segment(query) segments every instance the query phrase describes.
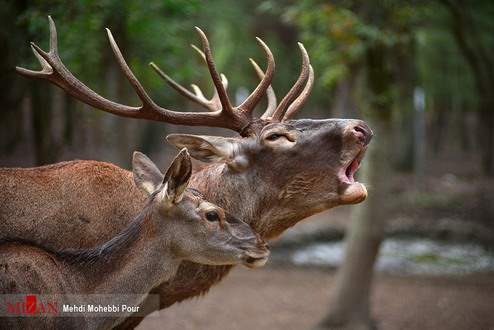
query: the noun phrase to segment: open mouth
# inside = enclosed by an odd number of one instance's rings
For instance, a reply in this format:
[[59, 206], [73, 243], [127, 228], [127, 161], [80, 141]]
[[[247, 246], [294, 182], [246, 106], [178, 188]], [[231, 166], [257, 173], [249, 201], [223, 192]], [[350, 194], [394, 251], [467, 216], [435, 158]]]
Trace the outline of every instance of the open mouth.
[[256, 256], [246, 256], [243, 263], [246, 267], [251, 268], [257, 268], [265, 265], [267, 261], [269, 256], [269, 252], [262, 255]]
[[257, 258], [249, 257], [245, 260], [245, 261], [244, 265], [249, 268], [257, 268], [265, 265], [268, 259], [268, 257]]
[[356, 159], [354, 159], [347, 167], [345, 171], [345, 175], [348, 182], [351, 183], [355, 182], [354, 176], [360, 166], [360, 161]]
[[355, 183], [355, 177], [354, 177], [360, 166], [361, 161], [364, 155], [364, 151], [362, 151], [357, 154], [357, 156], [353, 159], [345, 166], [340, 170], [339, 177], [342, 182], [350, 184]]

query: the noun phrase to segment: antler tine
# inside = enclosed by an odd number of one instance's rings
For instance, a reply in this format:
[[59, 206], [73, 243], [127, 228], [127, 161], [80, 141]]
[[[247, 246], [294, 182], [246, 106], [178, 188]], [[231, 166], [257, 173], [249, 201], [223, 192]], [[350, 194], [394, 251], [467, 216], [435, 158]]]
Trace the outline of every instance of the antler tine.
[[141, 84], [135, 76], [127, 64], [118, 46], [115, 41], [113, 36], [110, 30], [106, 27], [107, 36], [111, 47], [115, 57], [122, 71], [133, 88], [143, 103], [143, 109], [149, 109], [149, 107], [156, 109], [158, 106], [154, 102], [148, 95]]
[[20, 74], [29, 77], [37, 78], [38, 79], [42, 79], [47, 78], [50, 74], [54, 73], [52, 68], [49, 64], [38, 52], [35, 47], [31, 44], [31, 47], [34, 54], [42, 67], [42, 70], [38, 71], [31, 70], [16, 66], [16, 71]]
[[208, 40], [205, 34], [199, 27], [194, 27], [198, 33], [201, 40], [208, 68], [219, 98], [222, 108], [222, 112], [230, 115], [234, 118], [234, 111], [222, 82], [221, 78], [216, 69], [212, 55]]
[[273, 78], [275, 67], [275, 63], [273, 55], [271, 51], [267, 45], [258, 37], [255, 38], [264, 51], [267, 58], [267, 66], [266, 71], [263, 75], [260, 82], [255, 89], [244, 102], [237, 107], [243, 112], [252, 113], [253, 110], [270, 87]]
[[191, 88], [193, 89], [195, 95], [200, 98], [204, 98], [205, 100], [205, 97], [201, 89], [195, 84], [191, 84]]
[[[210, 102], [213, 106], [212, 107], [216, 109], [221, 109], [221, 101], [219, 97], [219, 95], [215, 87], [214, 90], [212, 98], [211, 97]], [[220, 74], [222, 84], [225, 90], [227, 90], [228, 84], [228, 80], [224, 74]], [[194, 84], [194, 86], [196, 86], [198, 90], [202, 92], [197, 85]], [[197, 90], [194, 91], [197, 93]]]
[[[266, 91], [266, 92], [268, 103], [267, 107], [265, 111], [261, 117], [261, 119], [265, 119], [271, 117], [273, 114], [276, 108], [277, 104], [277, 99], [274, 90], [271, 85], [269, 85]], [[257, 63], [251, 58], [249, 59], [255, 70], [258, 77], [262, 80], [264, 77], [264, 73]]]
[[[211, 105], [211, 109], [215, 109], [210, 111], [215, 111], [219, 109], [221, 109], [221, 102], [216, 88], [214, 88], [213, 97], [209, 100], [208, 101]], [[201, 57], [205, 62], [207, 64], [206, 56], [205, 55], [203, 51], [193, 44], [191, 44], [191, 46]], [[205, 96], [204, 95], [202, 91], [197, 85], [193, 84], [191, 86], [194, 90], [195, 94], [198, 96], [202, 95], [203, 98]], [[224, 74], [220, 74], [220, 76], [224, 89], [227, 90], [228, 86], [228, 80]]]
[[52, 53], [58, 55], [58, 44], [57, 39], [58, 41], [56, 27], [54, 22], [50, 15], [48, 17], [49, 22], [50, 38], [49, 49], [50, 47], [50, 53]]
[[[198, 47], [193, 44], [191, 44], [191, 46], [203, 59], [207, 64], [206, 57], [203, 51], [198, 48]], [[226, 90], [228, 86], [228, 80], [224, 74], [220, 74], [220, 77], [223, 85]], [[197, 85], [193, 85], [196, 86], [197, 88]]]
[[273, 115], [273, 120], [281, 121], [285, 114], [286, 110], [303, 88], [303, 85], [307, 79], [310, 69], [309, 70], [310, 63], [309, 56], [302, 43], [299, 42], [298, 45], [300, 49], [302, 57], [302, 65], [301, 72], [297, 80], [290, 90], [282, 100], [275, 111]]
[[217, 111], [217, 108], [211, 108], [211, 104], [206, 100], [204, 96], [197, 93], [193, 93], [175, 81], [161, 70], [154, 62], [150, 62], [150, 65], [160, 77], [164, 79], [167, 84], [178, 92], [185, 97], [197, 103], [202, 106], [211, 111]]
[[191, 44], [190, 46], [201, 56], [206, 63], [207, 63], [206, 61], [206, 57], [203, 51], [196, 46], [197, 45]]
[[307, 80], [307, 82], [303, 90], [300, 94], [291, 104], [288, 108], [284, 116], [282, 121], [288, 120], [289, 119], [297, 112], [302, 108], [311, 92], [313, 86], [314, 80], [314, 72], [313, 68], [310, 64], [309, 67], [309, 76]]
[[19, 67], [16, 67], [16, 71], [20, 74], [30, 78], [43, 79], [47, 80], [57, 85], [76, 98], [94, 107], [99, 108], [103, 107], [109, 112], [128, 117], [136, 117], [140, 108], [118, 104], [108, 100], [100, 96], [74, 77], [66, 68], [63, 64], [58, 54], [57, 37], [57, 33], [55, 24], [51, 16], [48, 16], [50, 31], [50, 48], [49, 52], [45, 52], [38, 46], [31, 41], [31, 47], [35, 55], [39, 61], [42, 67], [42, 71], [34, 71]]
[[[43, 56], [45, 56], [49, 56], [50, 53], [56, 55], [58, 54], [57, 39], [56, 28], [54, 27], [54, 23], [50, 16], [48, 16], [49, 21], [50, 33], [50, 48], [49, 54], [43, 51], [39, 46], [32, 42], [30, 44], [32, 50], [34, 54], [38, 60], [42, 68], [40, 71], [29, 70], [21, 67], [16, 66], [16, 71], [20, 74], [25, 76], [30, 77], [41, 79], [47, 78], [53, 73], [53, 69], [48, 62]], [[41, 53], [43, 53], [42, 57]]]

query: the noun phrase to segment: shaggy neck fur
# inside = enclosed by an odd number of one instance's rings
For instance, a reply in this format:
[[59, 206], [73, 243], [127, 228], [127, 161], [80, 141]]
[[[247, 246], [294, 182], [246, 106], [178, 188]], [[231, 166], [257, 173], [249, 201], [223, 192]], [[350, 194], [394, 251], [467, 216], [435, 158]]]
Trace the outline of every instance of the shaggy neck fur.
[[272, 238], [307, 216], [306, 214], [298, 214], [297, 210], [291, 210], [288, 212], [279, 212], [283, 209], [287, 209], [283, 202], [278, 199], [280, 187], [275, 186], [272, 182], [268, 181], [269, 176], [265, 175], [255, 175], [251, 172], [245, 173], [232, 171], [226, 164], [213, 164], [204, 168], [192, 176], [190, 185], [203, 193], [208, 200], [220, 206], [252, 226], [263, 238]]

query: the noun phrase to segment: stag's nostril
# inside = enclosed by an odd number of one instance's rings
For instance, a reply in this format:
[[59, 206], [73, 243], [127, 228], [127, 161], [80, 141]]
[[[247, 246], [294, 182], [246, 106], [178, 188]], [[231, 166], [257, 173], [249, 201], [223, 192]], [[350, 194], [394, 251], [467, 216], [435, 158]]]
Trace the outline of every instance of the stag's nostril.
[[356, 126], [355, 128], [354, 126], [354, 130], [363, 134], [366, 134], [366, 132], [364, 128], [359, 126]]
[[363, 125], [358, 125], [353, 128], [353, 131], [357, 138], [365, 145], [367, 145], [370, 141], [373, 135], [372, 131], [367, 127]]

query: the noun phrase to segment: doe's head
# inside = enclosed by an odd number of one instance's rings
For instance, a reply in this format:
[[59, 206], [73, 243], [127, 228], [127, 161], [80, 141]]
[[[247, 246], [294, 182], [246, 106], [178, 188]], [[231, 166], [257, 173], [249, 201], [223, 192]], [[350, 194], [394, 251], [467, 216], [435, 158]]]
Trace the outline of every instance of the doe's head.
[[269, 255], [269, 250], [267, 245], [249, 225], [226, 212], [220, 207], [205, 200], [201, 193], [187, 187], [192, 173], [191, 157], [185, 147], [177, 155], [164, 175], [148, 157], [136, 151], [133, 156], [133, 174], [135, 183], [139, 188], [150, 196], [151, 216], [158, 229], [158, 235], [162, 234], [167, 238], [166, 247], [170, 249], [175, 256], [182, 259], [204, 264], [221, 265], [242, 264], [250, 268], [258, 267], [265, 264]]

